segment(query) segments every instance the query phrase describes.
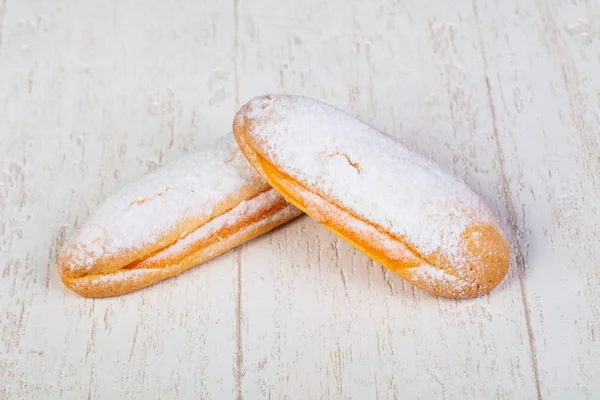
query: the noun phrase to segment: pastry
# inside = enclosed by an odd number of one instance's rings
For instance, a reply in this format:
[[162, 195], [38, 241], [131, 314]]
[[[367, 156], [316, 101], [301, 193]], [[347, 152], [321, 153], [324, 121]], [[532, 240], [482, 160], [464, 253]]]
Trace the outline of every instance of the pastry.
[[480, 198], [461, 180], [442, 170], [438, 165], [409, 149], [396, 139], [377, 130], [336, 108], [316, 100], [291, 95], [268, 95], [255, 98], [238, 110], [233, 125], [234, 134], [242, 152], [254, 168], [289, 201], [368, 256], [422, 290], [445, 297], [468, 298], [485, 294], [500, 283], [507, 272], [510, 255], [507, 240], [496, 218]]
[[250, 166], [241, 154], [231, 134], [204, 150], [191, 154], [151, 172], [138, 181], [130, 184], [105, 200], [89, 217], [59, 254], [57, 264], [63, 283], [74, 292], [87, 297], [102, 297], [118, 295], [140, 289], [175, 275], [219, 255], [300, 215], [300, 211], [289, 203], [266, 183]]

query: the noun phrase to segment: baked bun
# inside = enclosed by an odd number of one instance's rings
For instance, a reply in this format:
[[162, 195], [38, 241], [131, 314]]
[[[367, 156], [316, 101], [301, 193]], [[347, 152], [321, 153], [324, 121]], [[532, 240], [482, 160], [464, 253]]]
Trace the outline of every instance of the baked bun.
[[419, 288], [437, 295], [456, 298], [468, 298], [485, 294], [501, 282], [509, 266], [509, 246], [496, 218], [480, 198], [461, 180], [444, 171], [433, 162], [410, 150], [396, 139], [373, 128], [342, 111], [319, 101], [291, 95], [267, 95], [253, 99], [239, 110], [233, 124], [234, 134], [242, 152], [253, 167], [290, 202], [368, 256]]
[[207, 148], [159, 168], [107, 198], [89, 217], [59, 254], [57, 264], [63, 283], [74, 292], [87, 297], [102, 297], [118, 295], [140, 289], [167, 278], [171, 277], [221, 254], [274, 228], [302, 214], [266, 183], [250, 166], [239, 151], [232, 135], [228, 135]]

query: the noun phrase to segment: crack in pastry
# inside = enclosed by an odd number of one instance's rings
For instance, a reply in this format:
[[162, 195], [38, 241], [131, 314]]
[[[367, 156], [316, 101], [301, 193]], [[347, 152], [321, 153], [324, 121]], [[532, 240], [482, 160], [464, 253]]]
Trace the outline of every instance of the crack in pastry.
[[354, 167], [359, 174], [362, 172], [362, 169], [358, 163], [352, 161], [348, 155], [343, 153], [337, 152], [330, 154], [330, 157], [339, 156], [340, 156], [344, 157], [351, 166]]

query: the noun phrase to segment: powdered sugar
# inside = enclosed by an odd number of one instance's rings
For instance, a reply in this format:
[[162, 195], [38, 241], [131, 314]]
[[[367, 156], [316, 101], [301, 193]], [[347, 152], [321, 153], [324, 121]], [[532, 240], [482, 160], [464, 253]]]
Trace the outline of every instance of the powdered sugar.
[[416, 266], [394, 271], [403, 277], [422, 289], [439, 294], [454, 297], [462, 297], [477, 290], [477, 283], [470, 276], [465, 279], [453, 275], [442, 269], [434, 267], [425, 260], [418, 257], [400, 241], [394, 239], [388, 235], [382, 233], [372, 225], [355, 218], [350, 218], [341, 209], [326, 201], [318, 195], [308, 191], [298, 190], [293, 192], [302, 200], [309, 214], [318, 222], [329, 225], [334, 221], [348, 231], [352, 232], [369, 244], [371, 248], [386, 255], [390, 259], [405, 266], [412, 265]]
[[[151, 257], [146, 261], [153, 262], [158, 262], [175, 255], [183, 253], [188, 248], [196, 242], [214, 234], [220, 230], [236, 223], [245, 216], [255, 215], [267, 209], [277, 202], [281, 197], [276, 190], [271, 189], [251, 199], [243, 201], [237, 206], [228, 212], [220, 216], [215, 218], [188, 235], [162, 251]], [[300, 215], [301, 211], [294, 207], [288, 204], [284, 209], [280, 210], [269, 217], [261, 220], [251, 226], [258, 227], [271, 223], [274, 218], [286, 219], [287, 216], [291, 217]], [[218, 238], [221, 240], [227, 239], [225, 238]]]
[[[188, 254], [184, 257], [189, 257], [188, 263], [183, 265], [178, 263], [180, 259], [171, 266], [168, 261], [170, 256], [185, 254], [194, 243], [210, 235], [214, 234], [220, 229], [235, 223], [245, 216], [259, 213], [282, 200], [280, 195], [272, 189], [249, 200], [245, 201], [224, 215], [216, 218], [179, 241], [145, 260], [139, 268], [125, 268], [106, 274], [92, 274], [71, 280], [70, 284], [74, 290], [88, 291], [100, 288], [105, 292], [114, 293], [116, 287], [123, 287], [127, 286], [135, 288], [146, 286], [166, 277], [171, 276], [186, 269], [194, 264], [205, 261], [221, 254], [247, 238], [251, 231], [257, 232], [270, 226], [276, 226], [300, 215], [301, 211], [289, 203], [266, 217], [244, 226], [234, 234], [226, 236], [206, 247], [202, 248], [200, 252]], [[148, 268], [144, 264], [153, 265], [159, 264], [161, 266]]]
[[250, 102], [248, 111], [242, 116], [250, 119], [252, 143], [261, 143], [255, 150], [285, 173], [339, 205], [403, 240], [427, 259], [431, 255], [442, 253], [459, 269], [468, 252], [461, 237], [467, 227], [475, 223], [496, 224], [494, 217], [477, 195], [462, 181], [442, 170], [439, 166], [407, 148], [401, 143], [335, 108], [314, 100], [293, 96], [276, 95], [257, 98]]
[[[232, 135], [228, 135], [206, 149], [189, 155], [149, 173], [141, 179], [125, 187], [102, 203], [89, 218], [67, 247], [70, 251], [70, 263], [63, 268], [84, 272], [96, 268], [100, 259], [108, 260], [125, 252], [150, 246], [158, 248], [170, 245], [166, 241], [167, 234], [193, 220], [196, 227], [208, 221], [217, 207], [232, 196], [241, 196], [252, 197], [258, 192], [268, 190], [269, 186], [248, 164], [239, 151]], [[181, 238], [187, 234], [182, 227]]]
[[120, 270], [107, 274], [103, 274], [86, 276], [77, 280], [77, 279], [73, 281], [73, 287], [77, 289], [78, 285], [84, 285], [88, 286], [91, 284], [101, 286], [119, 284], [124, 284], [135, 285], [149, 276], [155, 274], [160, 273], [160, 268], [151, 268], [149, 269], [134, 269]]

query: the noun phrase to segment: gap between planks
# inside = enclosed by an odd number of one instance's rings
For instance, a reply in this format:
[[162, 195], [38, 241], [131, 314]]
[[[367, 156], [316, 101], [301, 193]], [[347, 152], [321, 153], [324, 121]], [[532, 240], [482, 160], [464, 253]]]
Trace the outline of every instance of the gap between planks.
[[518, 230], [516, 214], [512, 200], [512, 196], [506, 172], [504, 155], [501, 148], [497, 124], [497, 118], [495, 105], [492, 96], [492, 91], [488, 73], [488, 63], [483, 41], [481, 29], [481, 23], [476, 2], [478, 0], [473, 0], [473, 9], [476, 22], [479, 39], [479, 45], [483, 67], [486, 92], [491, 118], [492, 132], [497, 152], [502, 197], [504, 201], [507, 215], [507, 225], [511, 236], [510, 240], [512, 249], [515, 254], [515, 259], [526, 325], [529, 344], [529, 353], [537, 396], [538, 400], [542, 399], [541, 392], [535, 339], [532, 328], [531, 317], [527, 295], [525, 281], [525, 262], [520, 243], [518, 239]]
[[242, 383], [244, 373], [243, 370], [243, 339], [242, 334], [243, 324], [242, 299], [242, 280], [241, 257], [241, 248], [236, 248], [234, 251], [234, 263], [237, 271], [236, 294], [236, 303], [235, 312], [236, 316], [235, 327], [235, 337], [236, 347], [234, 372], [236, 399], [241, 400], [243, 399]]
[[[235, 336], [236, 348], [234, 369], [235, 391], [236, 400], [243, 400], [242, 382], [244, 373], [243, 370], [243, 342], [242, 331], [243, 327], [242, 294], [242, 281], [241, 258], [241, 247], [237, 247], [234, 251], [235, 266], [237, 270], [236, 296], [235, 315], [236, 313], [235, 330]], [[239, 69], [238, 65], [239, 45], [239, 5], [240, 0], [234, 0], [233, 5], [234, 42], [234, 97], [235, 108], [239, 107]]]

